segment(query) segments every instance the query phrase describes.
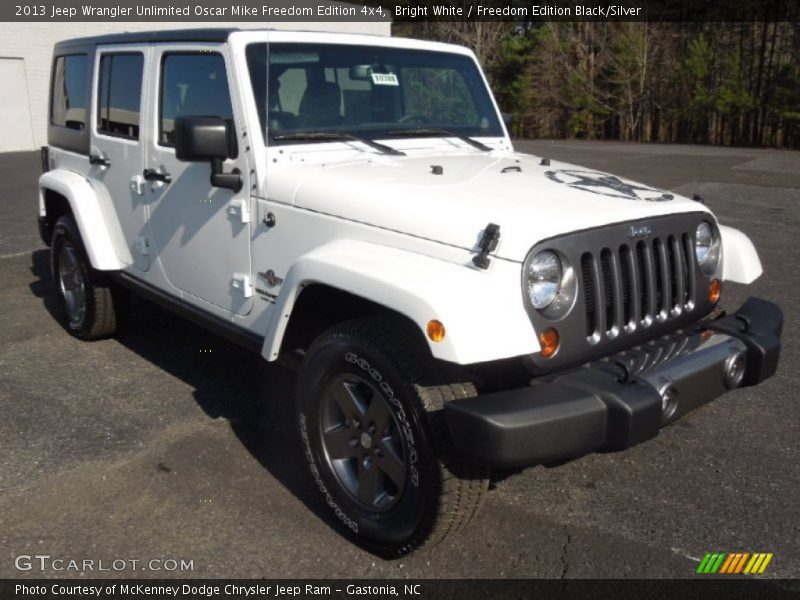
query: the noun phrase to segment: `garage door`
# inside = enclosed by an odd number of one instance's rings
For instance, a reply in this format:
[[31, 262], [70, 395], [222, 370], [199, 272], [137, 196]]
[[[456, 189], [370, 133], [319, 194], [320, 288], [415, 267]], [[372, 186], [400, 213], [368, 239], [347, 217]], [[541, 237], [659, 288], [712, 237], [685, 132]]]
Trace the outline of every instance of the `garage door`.
[[0, 152], [15, 150], [31, 150], [34, 146], [24, 65], [24, 61], [20, 59], [0, 58], [0, 133]]

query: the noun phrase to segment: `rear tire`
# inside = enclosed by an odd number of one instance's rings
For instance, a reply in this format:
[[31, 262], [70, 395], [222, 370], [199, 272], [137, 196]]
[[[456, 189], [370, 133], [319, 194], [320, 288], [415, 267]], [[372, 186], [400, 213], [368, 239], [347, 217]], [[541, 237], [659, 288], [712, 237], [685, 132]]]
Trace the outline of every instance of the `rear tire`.
[[[93, 269], [89, 261], [77, 226], [71, 216], [64, 215], [57, 220], [53, 230], [51, 249], [51, 271], [58, 298], [65, 314], [64, 325], [71, 334], [83, 340], [96, 340], [110, 337], [116, 330], [118, 320], [114, 294], [110, 283], [104, 274]], [[122, 303], [118, 299], [116, 304]]]
[[488, 487], [488, 470], [464, 461], [452, 449], [442, 409], [446, 401], [477, 395], [474, 385], [437, 364], [420, 334], [403, 317], [383, 316], [350, 321], [331, 328], [314, 342], [307, 353], [298, 383], [297, 413], [304, 452], [316, 484], [336, 518], [355, 542], [372, 552], [388, 558], [400, 558], [426, 543], [437, 544], [463, 528], [476, 515]]

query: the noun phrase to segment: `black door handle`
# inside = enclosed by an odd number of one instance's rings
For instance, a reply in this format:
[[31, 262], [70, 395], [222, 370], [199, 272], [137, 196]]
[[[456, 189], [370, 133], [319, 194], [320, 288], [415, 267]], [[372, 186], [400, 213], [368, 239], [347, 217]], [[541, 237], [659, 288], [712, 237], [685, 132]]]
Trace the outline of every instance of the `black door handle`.
[[89, 159], [90, 164], [94, 165], [98, 165], [106, 167], [110, 167], [111, 165], [110, 161], [100, 155], [90, 154]]
[[147, 168], [143, 172], [143, 176], [145, 180], [152, 181], [159, 181], [163, 183], [167, 184], [171, 183], [171, 175], [168, 173], [161, 173], [152, 169]]

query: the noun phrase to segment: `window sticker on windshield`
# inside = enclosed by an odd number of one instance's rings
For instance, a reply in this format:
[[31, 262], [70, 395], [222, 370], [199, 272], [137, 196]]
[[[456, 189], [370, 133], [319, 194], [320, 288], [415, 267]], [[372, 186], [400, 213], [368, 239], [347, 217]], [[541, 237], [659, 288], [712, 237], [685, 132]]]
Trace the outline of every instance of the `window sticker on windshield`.
[[399, 86], [399, 82], [396, 75], [393, 73], [375, 73], [371, 73], [372, 81], [374, 85], [378, 85]]

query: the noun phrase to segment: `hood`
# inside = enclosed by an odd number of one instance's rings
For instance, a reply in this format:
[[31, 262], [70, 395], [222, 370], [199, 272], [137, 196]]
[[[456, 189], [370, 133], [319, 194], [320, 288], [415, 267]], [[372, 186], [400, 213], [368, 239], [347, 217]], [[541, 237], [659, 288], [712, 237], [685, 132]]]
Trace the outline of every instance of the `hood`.
[[542, 240], [570, 232], [621, 222], [683, 212], [694, 212], [708, 210], [698, 202], [617, 176], [557, 161], [542, 166], [539, 158], [521, 154], [474, 153], [420, 157], [400, 157], [373, 155], [366, 159], [315, 165], [307, 163], [274, 170], [269, 175], [270, 199], [319, 212], [475, 251], [486, 224], [494, 223], [500, 226], [500, 242], [495, 253], [498, 257], [521, 262], [532, 246]]

